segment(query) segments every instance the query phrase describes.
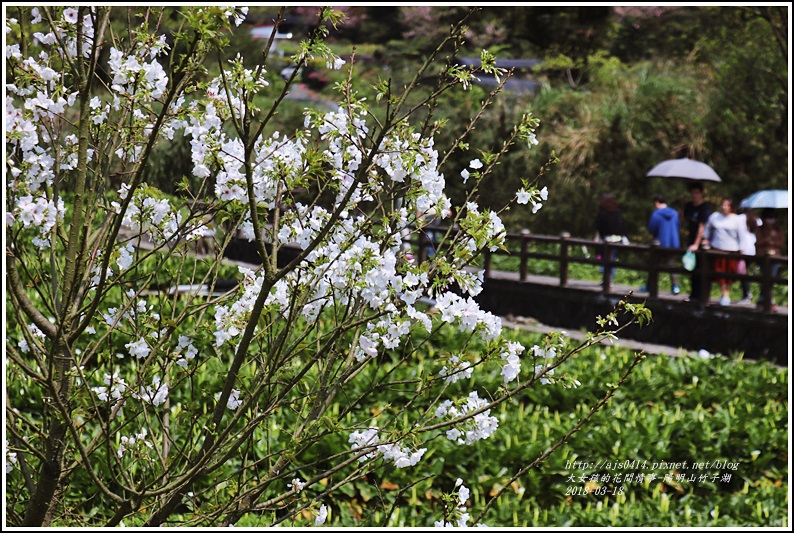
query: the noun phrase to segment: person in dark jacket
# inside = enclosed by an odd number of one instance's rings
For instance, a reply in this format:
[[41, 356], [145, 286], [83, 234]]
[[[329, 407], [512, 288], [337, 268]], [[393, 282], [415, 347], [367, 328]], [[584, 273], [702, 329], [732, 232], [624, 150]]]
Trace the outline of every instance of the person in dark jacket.
[[[624, 238], [626, 234], [623, 216], [615, 198], [611, 193], [605, 193], [601, 195], [599, 203], [599, 211], [595, 220], [596, 232], [595, 238], [596, 242], [606, 242], [616, 244], [621, 242], [625, 242]], [[613, 263], [617, 259], [617, 248], [610, 248], [610, 258]], [[611, 278], [614, 279], [615, 269], [613, 266], [611, 272]]]
[[[706, 223], [713, 210], [713, 205], [705, 200], [705, 193], [703, 183], [696, 182], [689, 185], [690, 201], [686, 203], [683, 209], [683, 218], [686, 223], [688, 234], [687, 246], [689, 251], [696, 252], [701, 246]], [[686, 301], [699, 301], [701, 289], [700, 284], [700, 271], [701, 265], [697, 264], [692, 272], [690, 277], [691, 287], [690, 294]], [[708, 282], [704, 292], [707, 296], [710, 291], [710, 283]]]
[[[668, 206], [663, 196], [659, 194], [654, 197], [655, 210], [651, 215], [648, 224], [648, 230], [661, 247], [668, 248], [680, 248], [680, 239], [679, 235], [680, 229], [678, 212], [674, 209]], [[680, 293], [677, 274], [670, 272], [672, 288], [672, 292], [675, 296]], [[675, 267], [677, 262], [675, 256], [670, 255], [665, 262], [668, 267]]]

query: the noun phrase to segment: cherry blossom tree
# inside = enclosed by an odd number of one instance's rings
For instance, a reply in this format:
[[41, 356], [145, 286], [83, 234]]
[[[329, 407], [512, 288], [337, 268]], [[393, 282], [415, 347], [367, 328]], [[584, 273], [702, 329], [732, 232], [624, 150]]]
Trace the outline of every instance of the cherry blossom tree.
[[[255, 69], [246, 68], [241, 57], [224, 62], [220, 53], [248, 10], [240, 7], [143, 8], [130, 11], [128, 32], [119, 32], [108, 7], [20, 8], [18, 18], [6, 18], [6, 345], [6, 504], [10, 525], [230, 525], [253, 515], [266, 526], [292, 519], [319, 526], [329, 518], [329, 494], [377, 469], [417, 469], [440, 439], [466, 447], [493, 435], [500, 425], [491, 410], [535, 385], [578, 386], [578, 380], [557, 369], [576, 351], [562, 335], [550, 335], [542, 346], [526, 347], [505, 337], [500, 318], [479, 308], [475, 297], [482, 289], [482, 271], [471, 268], [480, 251], [502, 247], [506, 233], [497, 212], [477, 206], [477, 193], [504, 152], [533, 147], [538, 120], [528, 114], [500, 144], [475, 152], [467, 169], [447, 169], [445, 162], [454, 150], [469, 150], [464, 134], [453, 147], [435, 147], [433, 110], [443, 92], [466, 89], [480, 72], [506, 77], [486, 50], [480, 67], [469, 71], [444, 60], [461, 46], [465, 20], [456, 26], [405, 87], [381, 81], [375, 103], [356, 96], [354, 59], [346, 64], [323, 42], [329, 28], [342, 22], [340, 13], [325, 7], [294, 59], [298, 66], [321, 57], [331, 69], [348, 69], [337, 111], [306, 110], [303, 127], [291, 132], [265, 133], [295, 78], [284, 81], [268, 72], [269, 41]], [[153, 148], [177, 137], [189, 138], [197, 195], [167, 196], [145, 182]], [[223, 250], [236, 232], [257, 248], [260, 267], [239, 267], [237, 288], [219, 295], [213, 289], [223, 262]], [[428, 213], [447, 221], [449, 229], [431, 258], [421, 264], [411, 259], [405, 244], [425, 227]], [[420, 364], [432, 336], [447, 327], [486, 347], [475, 354], [462, 351]], [[467, 511], [468, 489], [459, 478], [445, 515], [435, 525], [468, 525], [483, 519]], [[617, 312], [604, 318], [585, 344], [612, 339], [621, 328], [648, 317], [641, 306], [622, 305], [629, 317], [619, 325]], [[538, 210], [548, 198], [548, 188], [527, 176], [511, 207]], [[469, 199], [455, 206], [444, 194], [446, 179], [471, 180]], [[187, 294], [155, 290], [163, 272], [189, 287]], [[196, 268], [197, 240], [215, 242], [206, 270]], [[418, 82], [435, 63], [442, 65], [437, 84], [429, 87]], [[495, 372], [503, 381], [497, 390], [484, 389], [477, 377]], [[284, 85], [265, 108], [256, 97], [275, 82]], [[166, 34], [162, 21], [174, 14], [180, 27]], [[385, 389], [394, 391], [388, 407], [375, 409]], [[468, 394], [452, 394], [458, 381], [471, 384]], [[287, 247], [294, 250], [286, 263], [278, 261]], [[498, 96], [499, 88], [482, 103], [484, 109]]]

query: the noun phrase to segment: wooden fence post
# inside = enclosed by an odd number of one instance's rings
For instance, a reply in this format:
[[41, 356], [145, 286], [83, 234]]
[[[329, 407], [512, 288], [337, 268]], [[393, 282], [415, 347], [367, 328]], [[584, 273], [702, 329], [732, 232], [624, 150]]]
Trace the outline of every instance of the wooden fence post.
[[612, 282], [612, 272], [613, 264], [611, 256], [612, 252], [611, 244], [604, 240], [601, 247], [602, 289], [603, 292], [609, 292]]
[[659, 267], [659, 250], [660, 242], [654, 238], [649, 248], [649, 255], [648, 272], [647, 287], [650, 298], [658, 298]]
[[772, 281], [772, 260], [773, 254], [768, 251], [763, 257], [761, 267], [762, 273], [761, 292], [760, 297], [763, 312], [768, 313], [771, 311], [772, 307], [773, 284]]
[[527, 256], [528, 248], [528, 237], [530, 233], [528, 229], [521, 229], [521, 251], [520, 255], [519, 278], [521, 282], [525, 282], [527, 278], [528, 270], [528, 260]]
[[697, 250], [697, 265], [700, 283], [700, 294], [697, 295], [698, 301], [701, 306], [708, 304], [710, 298], [711, 280], [709, 258], [711, 258], [707, 254], [710, 249], [710, 244], [704, 244]]
[[570, 232], [562, 232], [560, 240], [560, 287], [568, 287], [568, 259], [569, 251], [568, 249], [569, 245], [567, 241], [570, 237]]

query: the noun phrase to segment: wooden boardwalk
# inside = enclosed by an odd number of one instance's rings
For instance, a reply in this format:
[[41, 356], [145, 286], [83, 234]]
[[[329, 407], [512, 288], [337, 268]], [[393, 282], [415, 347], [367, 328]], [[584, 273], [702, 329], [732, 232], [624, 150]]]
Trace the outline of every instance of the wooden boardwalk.
[[[521, 282], [519, 273], [496, 270], [491, 270], [488, 276], [489, 278], [518, 283], [529, 283], [557, 287], [561, 285], [558, 277], [527, 274], [525, 280]], [[613, 284], [610, 290], [605, 293], [615, 297], [622, 297], [630, 294], [641, 299], [651, 297], [648, 291], [640, 291], [639, 287], [619, 284]], [[601, 281], [569, 279], [565, 288], [588, 291], [595, 293], [604, 293]], [[666, 302], [679, 303], [683, 306], [699, 305], [688, 301], [688, 294], [682, 292], [676, 296], [666, 291], [660, 291], [655, 298]], [[744, 309], [751, 311], [757, 311], [756, 302], [732, 301], [730, 307]], [[780, 302], [772, 312], [777, 314], [788, 315], [788, 306]], [[711, 297], [706, 305], [710, 307], [720, 307], [719, 298]]]

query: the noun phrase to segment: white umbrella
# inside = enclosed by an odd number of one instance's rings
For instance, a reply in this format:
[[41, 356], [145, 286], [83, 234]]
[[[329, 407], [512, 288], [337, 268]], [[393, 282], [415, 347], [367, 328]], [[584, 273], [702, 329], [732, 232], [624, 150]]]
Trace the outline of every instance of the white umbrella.
[[650, 177], [662, 177], [686, 180], [721, 182], [721, 178], [717, 174], [710, 166], [705, 163], [687, 158], [682, 158], [663, 161], [652, 168], [646, 175]]
[[764, 208], [788, 208], [789, 204], [789, 192], [786, 190], [762, 190], [751, 195], [741, 201], [740, 207], [757, 209]]

